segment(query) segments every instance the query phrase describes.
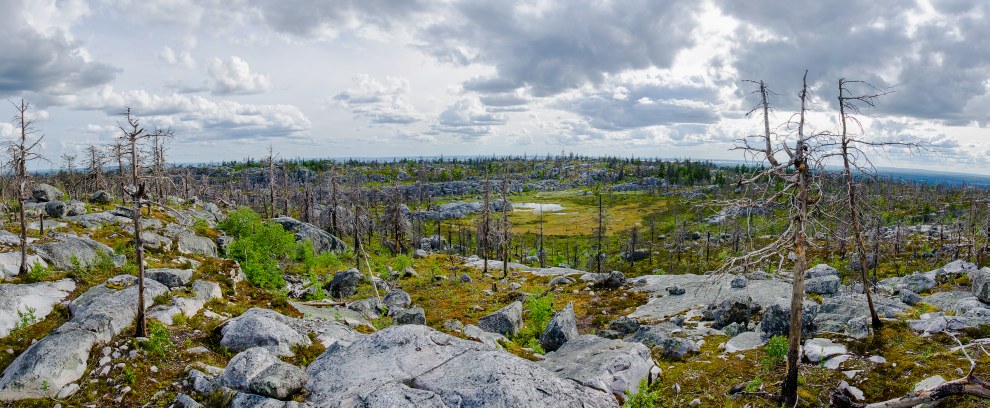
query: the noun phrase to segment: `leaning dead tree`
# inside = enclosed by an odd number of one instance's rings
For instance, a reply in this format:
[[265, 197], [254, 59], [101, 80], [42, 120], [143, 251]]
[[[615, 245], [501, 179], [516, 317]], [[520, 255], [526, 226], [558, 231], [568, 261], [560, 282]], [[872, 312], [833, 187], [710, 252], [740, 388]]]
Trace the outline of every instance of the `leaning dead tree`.
[[25, 209], [25, 193], [28, 176], [26, 165], [29, 161], [42, 158], [35, 150], [43, 139], [44, 135], [34, 138], [37, 130], [33, 128], [33, 121], [29, 116], [30, 105], [22, 99], [18, 105], [13, 103], [16, 113], [14, 119], [20, 134], [7, 144], [8, 153], [11, 159], [17, 192], [17, 198], [20, 227], [20, 258], [19, 275], [25, 275], [30, 267], [27, 263], [27, 229]]
[[130, 157], [130, 184], [124, 187], [124, 192], [131, 198], [132, 204], [131, 213], [133, 221], [135, 260], [138, 272], [138, 310], [135, 331], [135, 337], [147, 337], [147, 325], [145, 313], [144, 282], [144, 253], [141, 223], [141, 208], [147, 201], [147, 188], [142, 176], [141, 155], [139, 143], [146, 139], [161, 137], [171, 137], [171, 130], [164, 130], [158, 129], [148, 132], [140, 125], [140, 121], [133, 115], [130, 108], [126, 107], [122, 115], [125, 123], [117, 123], [121, 133], [119, 137]]
[[[817, 134], [806, 131], [806, 115], [809, 96], [806, 70], [799, 95], [801, 109], [793, 118], [783, 125], [784, 134], [780, 135], [771, 131], [770, 116], [772, 111], [769, 99], [774, 93], [769, 90], [764, 81], [747, 81], [758, 85], [759, 104], [749, 112], [749, 116], [760, 115], [764, 126], [764, 134], [741, 139], [734, 149], [741, 150], [752, 159], [769, 166], [747, 179], [740, 180], [739, 185], [753, 185], [766, 182], [765, 198], [758, 200], [742, 200], [741, 205], [748, 207], [768, 207], [779, 202], [787, 203], [789, 222], [786, 229], [775, 240], [763, 247], [729, 260], [721, 267], [720, 272], [739, 272], [779, 257], [781, 265], [786, 257], [792, 259], [793, 265], [786, 377], [783, 383], [780, 397], [785, 406], [796, 406], [797, 396], [804, 293], [804, 274], [807, 266], [809, 207], [815, 203], [811, 194], [813, 189], [820, 189], [817, 181], [813, 180], [812, 167], [821, 167]], [[778, 160], [778, 154], [785, 156], [785, 160]]]

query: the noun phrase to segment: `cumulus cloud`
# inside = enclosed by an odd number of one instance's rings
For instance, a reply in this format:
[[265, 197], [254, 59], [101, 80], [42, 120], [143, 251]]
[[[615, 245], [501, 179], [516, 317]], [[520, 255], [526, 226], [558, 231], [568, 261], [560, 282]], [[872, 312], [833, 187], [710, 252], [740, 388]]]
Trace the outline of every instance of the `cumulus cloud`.
[[169, 65], [177, 65], [192, 69], [196, 67], [196, 62], [189, 51], [183, 51], [177, 52], [167, 45], [162, 51], [157, 54], [158, 58]]
[[657, 84], [636, 85], [630, 84], [626, 86], [619, 86], [610, 91], [579, 95], [565, 99], [557, 103], [556, 107], [579, 114], [588, 120], [590, 125], [598, 129], [609, 130], [620, 130], [678, 123], [715, 123], [719, 118], [711, 101], [716, 98], [714, 91], [700, 86], [668, 86]]
[[72, 1], [59, 5], [41, 2], [26, 4], [19, 2], [4, 2], [4, 12], [0, 14], [0, 66], [0, 96], [10, 96], [26, 91], [57, 95], [72, 94], [88, 88], [99, 86], [112, 81], [119, 70], [105, 63], [92, 61], [81, 42], [73, 38], [67, 30], [78, 19], [88, 14], [88, 10], [83, 3]]
[[366, 74], [360, 74], [353, 79], [356, 86], [339, 93], [331, 98], [332, 102], [339, 106], [349, 110], [356, 115], [370, 119], [375, 124], [410, 124], [420, 121], [422, 117], [411, 103], [408, 97], [410, 90], [408, 81], [403, 78], [386, 76], [384, 81], [379, 81]]
[[440, 113], [432, 128], [436, 132], [453, 134], [464, 139], [473, 140], [490, 134], [493, 126], [500, 126], [505, 124], [508, 119], [504, 114], [489, 111], [476, 99], [465, 98], [459, 100]]
[[343, 32], [360, 32], [372, 29], [383, 32], [398, 29], [410, 15], [430, 9], [427, 2], [416, 0], [405, 1], [373, 0], [344, 1], [302, 0], [259, 0], [251, 2], [258, 11], [264, 23], [276, 31], [304, 38], [331, 39], [338, 37]]
[[74, 108], [82, 110], [98, 110], [110, 115], [118, 115], [125, 106], [130, 107], [135, 114], [145, 119], [148, 124], [160, 127], [171, 127], [179, 133], [190, 133], [202, 138], [224, 139], [281, 137], [298, 136], [310, 129], [311, 123], [302, 111], [291, 105], [258, 105], [244, 104], [228, 100], [213, 100], [197, 95], [172, 94], [168, 95], [156, 95], [143, 90], [117, 92], [109, 85], [99, 91], [80, 97]]
[[238, 56], [232, 56], [226, 59], [214, 58], [208, 68], [208, 72], [213, 81], [212, 94], [217, 95], [246, 95], [263, 93], [272, 88], [272, 82], [268, 75], [251, 72], [249, 64]]

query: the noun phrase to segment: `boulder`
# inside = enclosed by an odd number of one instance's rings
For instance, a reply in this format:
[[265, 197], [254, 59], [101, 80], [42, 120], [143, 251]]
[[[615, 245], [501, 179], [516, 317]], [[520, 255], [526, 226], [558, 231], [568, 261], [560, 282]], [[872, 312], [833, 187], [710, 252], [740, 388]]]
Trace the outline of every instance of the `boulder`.
[[813, 363], [817, 363], [821, 361], [837, 355], [846, 354], [847, 350], [845, 346], [824, 338], [814, 338], [806, 341], [802, 349], [806, 358]]
[[[50, 235], [56, 240], [51, 242], [29, 245], [33, 250], [56, 268], [62, 270], [71, 270], [77, 267], [84, 267], [94, 264], [100, 256], [114, 257], [114, 252], [109, 246], [93, 240], [63, 233], [54, 233]], [[123, 266], [123, 259], [114, 258], [114, 266]]]
[[834, 275], [826, 275], [824, 276], [816, 277], [808, 279], [805, 283], [805, 293], [824, 295], [832, 295], [838, 293], [841, 282], [839, 277]]
[[86, 214], [87, 210], [85, 203], [77, 200], [70, 200], [65, 203], [66, 212], [66, 216], [78, 216]]
[[[85, 373], [91, 350], [95, 345], [106, 343], [133, 324], [137, 311], [137, 294], [136, 278], [128, 275], [120, 275], [109, 280], [106, 284], [94, 286], [70, 303], [72, 319], [56, 329], [46, 337], [34, 343], [7, 366], [0, 378], [0, 401], [13, 401], [29, 398], [53, 398], [65, 387], [79, 380]], [[155, 281], [147, 281], [145, 287], [145, 306], [150, 307], [154, 298], [164, 293], [168, 288]]]
[[737, 276], [732, 279], [732, 280], [730, 284], [730, 287], [734, 289], [741, 289], [746, 287], [748, 283], [748, 279], [746, 277], [742, 276]]
[[[2, 252], [0, 255], [0, 276], [0, 280], [16, 276], [20, 272], [21, 256], [20, 252]], [[27, 262], [29, 269], [37, 263], [43, 267], [48, 267], [48, 263], [38, 255], [28, 254], [27, 257]]]
[[640, 324], [637, 320], [630, 318], [626, 316], [622, 316], [609, 322], [609, 329], [619, 332], [623, 336], [636, 332], [639, 328]]
[[413, 324], [426, 325], [425, 312], [419, 305], [400, 311], [394, 315], [394, 321], [398, 324]]
[[295, 233], [295, 239], [299, 242], [308, 240], [312, 243], [314, 251], [318, 254], [330, 251], [344, 251], [349, 248], [342, 240], [312, 224], [300, 221], [290, 217], [283, 216], [272, 219], [282, 225], [284, 229]]
[[193, 269], [156, 268], [151, 268], [145, 270], [146, 277], [153, 279], [161, 283], [170, 288], [185, 286], [189, 283], [193, 274]]
[[282, 400], [286, 400], [303, 389], [307, 380], [306, 372], [302, 369], [282, 361], [267, 349], [262, 347], [254, 347], [239, 353], [231, 359], [221, 376], [224, 385], [232, 389], [249, 393]]
[[561, 286], [565, 286], [575, 282], [575, 280], [569, 277], [565, 276], [556, 276], [552, 278], [548, 284], [550, 287]]
[[641, 380], [649, 377], [655, 365], [648, 348], [642, 344], [602, 338], [594, 335], [583, 335], [564, 344], [560, 349], [546, 354], [540, 365], [562, 378], [572, 380], [585, 386], [624, 398], [627, 392], [636, 393]]
[[351, 303], [347, 305], [348, 309], [356, 311], [362, 314], [366, 319], [377, 319], [384, 308], [381, 302], [376, 297], [368, 297]]
[[669, 286], [665, 289], [670, 295], [675, 296], [685, 295], [686, 291], [685, 289], [679, 286], [673, 285], [675, 286]]
[[61, 199], [64, 195], [62, 191], [55, 187], [45, 183], [41, 183], [34, 186], [32, 190], [32, 196], [36, 201], [45, 202]]
[[46, 203], [44, 208], [46, 217], [51, 218], [61, 218], [67, 215], [67, 207], [65, 203], [57, 200], [53, 200]]
[[914, 306], [921, 302], [922, 300], [921, 296], [916, 293], [911, 291], [907, 289], [904, 289], [900, 291], [899, 297], [900, 301], [908, 305]]
[[54, 310], [54, 306], [70, 295], [77, 286], [72, 279], [64, 279], [53, 282], [42, 282], [30, 284], [0, 284], [0, 338], [7, 337], [16, 327], [24, 322], [31, 324], [37, 323], [44, 319]]
[[568, 303], [563, 310], [555, 314], [542, 333], [539, 339], [542, 348], [548, 352], [557, 350], [565, 343], [579, 336], [578, 330], [576, 324], [576, 318], [574, 312], [572, 303]]
[[344, 407], [359, 406], [369, 408], [405, 406], [428, 407], [468, 406], [473, 407], [617, 407], [618, 403], [611, 395], [556, 376], [539, 365], [476, 342], [459, 339], [421, 325], [396, 325], [363, 337], [348, 346], [332, 346], [308, 367], [307, 400], [313, 407]]
[[511, 337], [518, 333], [522, 326], [522, 304], [519, 300], [515, 302], [479, 319], [478, 326], [483, 330], [487, 332], [500, 334], [507, 337]]
[[622, 286], [626, 281], [626, 276], [621, 272], [617, 271], [613, 271], [607, 274], [595, 274], [593, 284], [596, 287], [607, 289], [616, 289]]
[[733, 323], [748, 324], [750, 315], [750, 311], [752, 304], [752, 299], [746, 294], [741, 296], [733, 296], [711, 305], [705, 311], [705, 317], [714, 321], [712, 328], [719, 329]]
[[637, 262], [649, 258], [651, 254], [648, 249], [635, 249], [637, 250], [623, 252], [619, 255], [623, 260], [627, 262]]
[[144, 248], [149, 249], [158, 249], [167, 250], [171, 249], [172, 245], [172, 240], [162, 235], [149, 231], [142, 231], [142, 240], [144, 243]]
[[699, 348], [695, 342], [685, 338], [673, 337], [664, 341], [662, 351], [663, 356], [669, 360], [676, 361], [681, 361], [690, 353], [698, 352]]
[[217, 257], [218, 252], [216, 243], [211, 239], [197, 235], [191, 231], [187, 231], [178, 235], [177, 240], [177, 247], [180, 253], [186, 254], [201, 255], [211, 257]]
[[203, 280], [198, 280], [193, 283], [191, 288], [194, 293], [192, 297], [174, 296], [171, 302], [166, 305], [157, 305], [148, 310], [148, 317], [158, 320], [164, 324], [169, 325], [173, 325], [175, 316], [180, 315], [190, 318], [196, 315], [210, 300], [223, 298], [222, 290], [217, 283]]
[[413, 258], [416, 259], [420, 259], [425, 258], [429, 255], [428, 254], [425, 250], [420, 249], [416, 249], [413, 253]]
[[242, 351], [255, 347], [265, 347], [278, 356], [294, 356], [293, 347], [299, 346], [309, 347], [312, 343], [308, 337], [290, 326], [292, 319], [277, 312], [267, 309], [253, 308], [248, 310], [242, 315], [228, 321], [222, 327], [220, 345], [236, 352]]
[[348, 270], [337, 272], [332, 279], [329, 287], [331, 296], [335, 298], [341, 298], [353, 296], [356, 292], [357, 286], [362, 280], [362, 275], [358, 269], [353, 268]]
[[[769, 338], [776, 335], [782, 335], [786, 336], [789, 332], [791, 312], [790, 311], [790, 300], [782, 298], [766, 309], [760, 323], [760, 330], [765, 338]], [[815, 318], [818, 314], [819, 304], [811, 302], [804, 302], [802, 310], [802, 335], [807, 335], [814, 332], [815, 324]]]
[[916, 273], [902, 278], [895, 288], [898, 289], [906, 289], [916, 293], [920, 293], [928, 290], [938, 285], [936, 280], [932, 277], [922, 273]]
[[466, 338], [480, 342], [494, 349], [503, 349], [501, 343], [507, 343], [509, 340], [504, 336], [500, 334], [487, 332], [476, 326], [469, 324], [463, 328], [463, 333]]
[[410, 306], [411, 302], [411, 297], [404, 291], [400, 289], [393, 289], [385, 294], [382, 299], [382, 304], [387, 308], [391, 307], [406, 308]]
[[838, 270], [826, 264], [819, 264], [806, 270], [804, 274], [805, 279], [811, 279], [824, 277], [829, 276], [834, 276], [838, 277], [840, 274]]
[[112, 195], [106, 191], [102, 190], [98, 190], [91, 194], [88, 199], [89, 202], [94, 204], [105, 205], [111, 203], [113, 199]]
[[669, 322], [664, 322], [656, 325], [641, 325], [636, 332], [626, 338], [626, 340], [641, 343], [650, 348], [662, 346], [666, 340], [670, 338], [672, 332], [681, 330], [681, 328], [673, 323]]
[[971, 290], [973, 295], [981, 301], [985, 303], [990, 303], [990, 269], [986, 268], [982, 268], [979, 272], [975, 273], [972, 282], [972, 286]]

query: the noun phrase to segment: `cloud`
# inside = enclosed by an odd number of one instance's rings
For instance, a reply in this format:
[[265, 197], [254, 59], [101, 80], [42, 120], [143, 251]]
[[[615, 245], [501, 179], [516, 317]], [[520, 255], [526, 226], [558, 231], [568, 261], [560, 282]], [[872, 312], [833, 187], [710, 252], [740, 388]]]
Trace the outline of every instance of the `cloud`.
[[381, 32], [393, 30], [404, 24], [407, 17], [430, 8], [426, 2], [414, 0], [404, 1], [375, 0], [343, 1], [301, 0], [260, 0], [252, 2], [264, 23], [275, 31], [309, 39], [335, 39], [343, 32], [367, 33], [371, 29]]
[[25, 92], [34, 92], [55, 95], [73, 94], [85, 89], [106, 84], [114, 79], [119, 70], [107, 64], [91, 60], [81, 42], [73, 38], [67, 31], [76, 20], [88, 14], [86, 5], [75, 0], [58, 5], [32, 1], [26, 5], [19, 2], [5, 2], [0, 19], [0, 97], [10, 96]]
[[225, 100], [213, 100], [197, 95], [172, 94], [168, 95], [158, 95], [139, 90], [116, 92], [109, 85], [99, 91], [80, 97], [74, 108], [82, 110], [98, 110], [112, 116], [118, 115], [126, 106], [150, 125], [161, 127], [170, 127], [180, 134], [194, 134], [201, 139], [243, 139], [299, 136], [310, 129], [311, 123], [302, 111], [291, 105], [254, 105]]
[[183, 66], [187, 68], [192, 69], [196, 67], [196, 61], [191, 55], [189, 51], [182, 51], [177, 53], [170, 47], [166, 46], [162, 51], [157, 54], [158, 58], [169, 65], [174, 65]]
[[584, 117], [594, 128], [606, 130], [621, 130], [679, 123], [694, 123], [707, 124], [714, 123], [720, 119], [712, 102], [717, 98], [715, 91], [699, 86], [688, 85], [678, 86], [669, 86], [657, 84], [627, 84], [617, 86], [613, 90], [578, 95], [563, 99], [555, 104], [557, 108], [576, 113]]
[[488, 111], [477, 99], [465, 99], [459, 100], [440, 113], [437, 120], [432, 126], [432, 130], [436, 132], [453, 134], [466, 140], [473, 140], [490, 134], [493, 126], [500, 126], [505, 124], [508, 120], [505, 115]]
[[410, 91], [408, 81], [402, 78], [386, 76], [383, 82], [379, 82], [367, 74], [359, 74], [353, 80], [356, 86], [339, 93], [331, 98], [332, 102], [338, 106], [348, 109], [357, 116], [368, 118], [375, 124], [412, 124], [422, 120], [422, 116], [409, 101], [408, 95]]
[[497, 74], [491, 77], [479, 77], [466, 82], [464, 89], [487, 92], [504, 92], [526, 86], [536, 97], [553, 95], [588, 84], [600, 84], [609, 75], [632, 69], [670, 66], [678, 52], [694, 43], [691, 35], [700, 1], [671, 1], [659, 3], [645, 0], [620, 0], [608, 2], [583, 3], [579, 8], [568, 2], [542, 2], [468, 1], [455, 3], [452, 16], [430, 25], [423, 30], [418, 48], [440, 60], [458, 65], [483, 64], [495, 66]]
[[249, 64], [238, 56], [232, 56], [225, 60], [214, 58], [208, 68], [208, 72], [213, 81], [212, 94], [217, 95], [246, 95], [263, 93], [272, 88], [272, 82], [268, 75], [251, 72]]

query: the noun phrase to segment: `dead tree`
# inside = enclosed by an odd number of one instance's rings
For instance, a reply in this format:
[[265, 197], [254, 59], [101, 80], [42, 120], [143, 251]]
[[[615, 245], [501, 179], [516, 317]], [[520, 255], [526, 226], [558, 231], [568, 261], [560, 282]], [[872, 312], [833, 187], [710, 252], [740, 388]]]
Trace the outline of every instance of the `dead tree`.
[[94, 145], [89, 145], [85, 151], [84, 164], [87, 178], [91, 189], [96, 190], [102, 190], [106, 183], [105, 178], [104, 167], [106, 163], [106, 153], [100, 146]]
[[477, 228], [477, 237], [479, 246], [479, 250], [483, 263], [483, 274], [488, 274], [488, 256], [490, 247], [493, 240], [493, 235], [494, 229], [492, 225], [491, 218], [490, 179], [489, 174], [486, 170], [485, 180], [483, 186], [483, 194], [482, 213], [478, 219]]
[[44, 159], [35, 151], [45, 136], [33, 137], [38, 131], [32, 127], [34, 122], [28, 115], [31, 106], [22, 99], [19, 104], [11, 103], [15, 108], [16, 113], [14, 117], [20, 135], [7, 144], [8, 153], [11, 159], [17, 192], [16, 197], [18, 205], [19, 219], [21, 229], [20, 234], [20, 258], [19, 275], [25, 275], [30, 267], [27, 263], [27, 226], [25, 210], [25, 193], [28, 176], [26, 168], [27, 162], [37, 159]]
[[124, 117], [124, 123], [118, 123], [121, 134], [118, 138], [124, 143], [130, 158], [130, 185], [126, 186], [125, 191], [131, 199], [132, 203], [131, 213], [133, 221], [135, 256], [135, 261], [138, 272], [138, 311], [135, 332], [135, 337], [147, 337], [147, 325], [145, 313], [144, 284], [144, 253], [141, 223], [141, 209], [147, 198], [147, 187], [142, 178], [140, 149], [139, 143], [149, 138], [162, 137], [171, 137], [171, 130], [164, 130], [158, 129], [148, 132], [140, 125], [140, 121], [133, 115], [129, 107], [125, 107], [125, 111], [120, 114]]
[[[738, 272], [778, 257], [782, 265], [786, 253], [793, 259], [793, 265], [786, 377], [782, 385], [781, 399], [785, 406], [795, 406], [797, 399], [799, 354], [802, 328], [802, 311], [804, 296], [804, 274], [807, 266], [809, 206], [814, 204], [810, 193], [812, 188], [820, 188], [812, 179], [811, 166], [820, 166], [820, 152], [815, 144], [817, 136], [805, 130], [805, 123], [809, 94], [806, 71], [803, 78], [802, 88], [798, 95], [800, 100], [800, 110], [785, 126], [786, 133], [782, 138], [771, 131], [770, 121], [771, 107], [769, 98], [772, 93], [763, 81], [747, 81], [758, 85], [759, 104], [748, 115], [761, 114], [764, 127], [764, 134], [742, 139], [734, 149], [743, 151], [752, 158], [766, 163], [770, 166], [748, 179], [740, 180], [739, 184], [767, 183], [767, 197], [758, 201], [739, 203], [748, 206], [767, 207], [781, 200], [789, 202], [789, 225], [777, 239], [763, 247], [729, 260], [720, 269], [724, 272]], [[787, 161], [778, 161], [777, 156], [780, 152], [786, 155]], [[774, 189], [781, 182], [783, 187]]]
[[501, 231], [500, 245], [501, 243], [502, 275], [502, 279], [505, 279], [508, 275], [509, 251], [512, 240], [512, 235], [511, 226], [508, 215], [508, 212], [511, 205], [508, 198], [509, 192], [509, 173], [508, 164], [506, 164], [503, 174], [503, 178], [501, 186], [502, 205], [501, 209], [502, 215], [502, 219], [499, 228]]
[[593, 192], [597, 199], [596, 222], [595, 228], [593, 232], [593, 236], [595, 240], [595, 254], [594, 265], [596, 273], [602, 273], [604, 253], [604, 247], [607, 229], [607, 216], [603, 199], [605, 186], [599, 185], [594, 188]]
[[276, 159], [272, 145], [270, 145], [268, 151], [267, 163], [268, 173], [268, 180], [269, 198], [268, 202], [269, 218], [274, 218], [276, 213], [275, 206], [275, 161]]

